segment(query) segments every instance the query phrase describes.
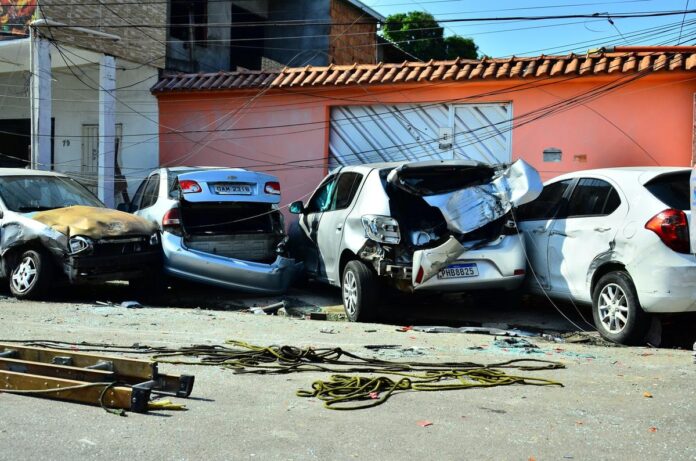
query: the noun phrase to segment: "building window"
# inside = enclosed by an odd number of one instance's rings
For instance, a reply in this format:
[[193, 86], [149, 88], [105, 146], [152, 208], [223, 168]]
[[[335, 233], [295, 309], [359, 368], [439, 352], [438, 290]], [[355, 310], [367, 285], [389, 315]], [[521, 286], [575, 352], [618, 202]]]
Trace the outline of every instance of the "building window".
[[207, 0], [196, 0], [192, 1], [176, 0], [172, 0], [170, 4], [170, 36], [184, 41], [195, 41], [198, 46], [207, 46]]

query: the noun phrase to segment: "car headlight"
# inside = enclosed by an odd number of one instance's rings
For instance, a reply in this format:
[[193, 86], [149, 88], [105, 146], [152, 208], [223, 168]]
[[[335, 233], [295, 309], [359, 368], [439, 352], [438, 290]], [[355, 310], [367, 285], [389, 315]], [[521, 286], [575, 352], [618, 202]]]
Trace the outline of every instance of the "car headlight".
[[159, 238], [159, 234], [156, 232], [150, 236], [149, 243], [151, 246], [155, 246], [159, 244], [160, 240]]
[[71, 254], [77, 254], [82, 253], [93, 250], [93, 241], [87, 237], [79, 236], [75, 236], [70, 238], [69, 242], [69, 246]]
[[387, 216], [375, 215], [364, 215], [362, 218], [362, 223], [365, 230], [366, 237], [372, 240], [382, 243], [398, 244], [400, 241], [400, 233], [398, 223], [395, 219]]

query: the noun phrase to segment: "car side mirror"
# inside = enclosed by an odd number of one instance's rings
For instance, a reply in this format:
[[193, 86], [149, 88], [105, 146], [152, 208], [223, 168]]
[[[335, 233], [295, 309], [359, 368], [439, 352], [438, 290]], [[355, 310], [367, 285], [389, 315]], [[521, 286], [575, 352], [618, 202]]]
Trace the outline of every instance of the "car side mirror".
[[301, 214], [303, 213], [305, 209], [302, 201], [295, 201], [290, 204], [288, 209], [290, 213], [295, 214]]
[[117, 205], [117, 209], [118, 211], [129, 212], [131, 211], [131, 207], [130, 203], [120, 203]]

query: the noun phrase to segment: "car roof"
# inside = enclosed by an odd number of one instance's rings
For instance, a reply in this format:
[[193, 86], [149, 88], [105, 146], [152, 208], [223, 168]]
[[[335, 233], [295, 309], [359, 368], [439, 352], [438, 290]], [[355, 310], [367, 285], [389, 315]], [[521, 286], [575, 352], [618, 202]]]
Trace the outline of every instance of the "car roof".
[[0, 168], [0, 176], [41, 176], [64, 177], [68, 176], [59, 172], [40, 170], [31, 169], [15, 168]]
[[675, 167], [671, 166], [667, 167], [645, 166], [634, 166], [630, 167], [621, 167], [603, 168], [584, 170], [580, 170], [563, 174], [550, 180], [554, 182], [559, 180], [575, 178], [585, 176], [602, 176], [617, 180], [617, 181], [631, 179], [637, 180], [640, 184], [644, 184], [661, 175], [670, 173], [691, 171], [690, 167]]

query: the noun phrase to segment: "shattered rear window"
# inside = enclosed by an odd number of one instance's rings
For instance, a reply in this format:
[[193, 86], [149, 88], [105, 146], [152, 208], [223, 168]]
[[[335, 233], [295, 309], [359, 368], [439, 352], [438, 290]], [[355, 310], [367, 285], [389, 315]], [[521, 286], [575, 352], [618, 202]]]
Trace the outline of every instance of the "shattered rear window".
[[690, 172], [687, 171], [665, 174], [656, 177], [643, 186], [654, 196], [670, 208], [681, 210], [690, 210], [690, 192], [689, 188]]

